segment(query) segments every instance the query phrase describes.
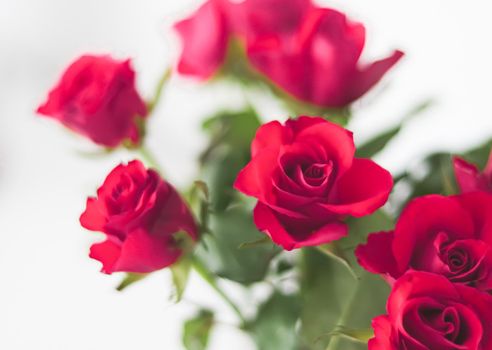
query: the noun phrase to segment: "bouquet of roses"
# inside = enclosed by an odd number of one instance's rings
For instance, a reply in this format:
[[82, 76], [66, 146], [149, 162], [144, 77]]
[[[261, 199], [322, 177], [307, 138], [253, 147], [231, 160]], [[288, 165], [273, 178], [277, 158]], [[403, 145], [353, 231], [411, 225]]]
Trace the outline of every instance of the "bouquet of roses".
[[[182, 44], [179, 61], [165, 72], [151, 101], [145, 101], [136, 90], [135, 73], [129, 60], [119, 60], [107, 55], [86, 54], [70, 64], [37, 112], [43, 116], [55, 119], [71, 130], [91, 140], [108, 153], [123, 147], [135, 154], [135, 160], [115, 166], [93, 196], [89, 197], [79, 222], [86, 229], [103, 233], [105, 238], [90, 247], [90, 257], [101, 262], [104, 274], [124, 273], [119, 291], [162, 269], [170, 269], [177, 303], [182, 299], [191, 269], [196, 271], [237, 315], [236, 326], [253, 337], [258, 349], [383, 350], [492, 350], [492, 158], [487, 162], [491, 141], [458, 157], [444, 152], [432, 154], [404, 172], [391, 174], [372, 160], [399, 132], [405, 120], [429, 107], [428, 100], [415, 107], [399, 124], [356, 147], [350, 122], [360, 106], [353, 104], [373, 88], [404, 55], [400, 50], [369, 64], [361, 59], [365, 38], [365, 27], [337, 10], [316, 5], [309, 0], [208, 0], [188, 17], [174, 24]], [[208, 84], [234, 84], [250, 94], [242, 107], [220, 110], [202, 123], [209, 142], [198, 159], [200, 172], [189, 188], [179, 190], [165, 179], [165, 174], [145, 144], [146, 127], [166, 86], [175, 74], [192, 77]], [[196, 315], [183, 324], [183, 345], [188, 350], [206, 349], [211, 329], [219, 322], [213, 310], [197, 307]], [[226, 280], [246, 290], [262, 283], [268, 291], [261, 301], [247, 299], [248, 313], [224, 285]], [[280, 102], [286, 119], [278, 121], [257, 113], [255, 97]]]

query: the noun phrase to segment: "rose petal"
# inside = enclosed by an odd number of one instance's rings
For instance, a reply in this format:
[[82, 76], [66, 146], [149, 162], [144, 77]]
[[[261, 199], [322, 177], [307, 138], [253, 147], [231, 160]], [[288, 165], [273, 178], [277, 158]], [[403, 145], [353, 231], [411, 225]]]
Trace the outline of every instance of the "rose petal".
[[413, 200], [403, 211], [396, 225], [393, 247], [393, 254], [398, 264], [400, 270], [404, 271], [408, 268], [412, 257], [419, 242], [424, 242], [440, 231], [446, 232], [452, 240], [472, 238], [474, 235], [474, 224], [472, 218], [468, 212], [460, 205], [459, 201], [452, 197], [446, 197], [438, 195], [428, 195]]
[[292, 134], [287, 131], [284, 126], [277, 121], [272, 121], [261, 126], [257, 131], [254, 139], [251, 146], [251, 154], [253, 158], [260, 152], [266, 148], [270, 147], [274, 149], [279, 149], [283, 145], [291, 142]]
[[358, 70], [357, 74], [353, 78], [351, 88], [348, 93], [349, 98], [347, 99], [350, 101], [356, 100], [364, 94], [380, 81], [381, 79], [404, 55], [403, 51], [395, 50], [389, 57], [376, 61], [369, 65], [363, 68]]
[[393, 350], [394, 348], [391, 343], [391, 324], [387, 316], [383, 315], [377, 317], [372, 320], [372, 327], [374, 330], [375, 335], [374, 338], [370, 339], [368, 343], [368, 350]]
[[345, 224], [338, 222], [333, 222], [329, 223], [312, 233], [302, 239], [286, 231], [272, 210], [266, 205], [260, 202], [259, 201], [254, 210], [254, 221], [259, 230], [265, 232], [276, 244], [281, 245], [284, 249], [289, 250], [300, 248], [306, 246], [316, 246], [336, 240], [346, 236], [347, 232], [347, 227]]
[[473, 238], [482, 240], [492, 247], [492, 194], [481, 192], [474, 192], [461, 195], [454, 197], [466, 210], [471, 216], [474, 223], [474, 234]]
[[394, 257], [392, 253], [392, 246], [394, 235], [393, 231], [388, 232], [381, 232], [373, 233], [368, 236], [367, 243], [359, 246], [355, 249], [355, 254], [360, 265], [368, 271], [375, 274], [387, 274], [396, 280], [401, 274], [399, 271]]
[[278, 166], [277, 161], [278, 151], [268, 148], [257, 154], [239, 173], [234, 184], [234, 188], [245, 194], [267, 202], [273, 186], [273, 178]]
[[387, 200], [392, 189], [393, 183], [392, 177], [390, 173], [369, 159], [365, 159], [355, 158], [350, 169], [335, 183], [332, 196], [331, 203], [327, 204], [321, 203], [319, 205], [334, 213], [342, 215], [351, 215], [357, 217], [368, 215], [383, 205]]
[[175, 28], [181, 37], [183, 46], [181, 56], [178, 65], [178, 71], [182, 74], [195, 76], [202, 79], [206, 79], [215, 73], [222, 64], [226, 56], [229, 35], [225, 19], [218, 6], [215, 1], [207, 1], [190, 17], [175, 24]]
[[121, 242], [116, 239], [112, 237], [108, 237], [104, 242], [93, 244], [90, 249], [90, 258], [100, 261], [103, 265], [101, 272], [105, 273], [110, 274], [115, 271], [115, 266], [117, 263], [121, 253]]
[[457, 157], [453, 157], [453, 165], [456, 179], [462, 193], [475, 191], [480, 188], [479, 181], [479, 171], [477, 167], [461, 158]]
[[351, 166], [354, 159], [355, 147], [353, 140], [353, 133], [334, 123], [326, 121], [325, 123], [318, 123], [300, 131], [296, 139], [297, 142], [301, 144], [304, 143], [308, 144], [317, 142], [323, 147], [328, 157], [333, 163], [337, 173], [337, 177], [341, 177]]
[[85, 228], [92, 231], [102, 231], [107, 221], [105, 217], [104, 211], [103, 207], [99, 205], [99, 203], [97, 199], [93, 197], [89, 197], [87, 200], [86, 207], [85, 211], [82, 213], [79, 220], [81, 225]]
[[181, 254], [180, 250], [174, 247], [173, 238], [168, 235], [158, 235], [150, 234], [141, 228], [129, 233], [121, 248], [120, 257], [115, 263], [113, 271], [121, 271], [139, 273], [147, 273], [164, 268], [172, 264], [178, 259]]

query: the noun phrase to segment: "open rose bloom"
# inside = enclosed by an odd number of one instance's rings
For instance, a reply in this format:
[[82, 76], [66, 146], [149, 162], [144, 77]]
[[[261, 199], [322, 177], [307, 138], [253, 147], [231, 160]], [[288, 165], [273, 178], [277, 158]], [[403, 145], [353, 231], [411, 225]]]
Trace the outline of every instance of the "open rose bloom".
[[395, 284], [387, 303], [387, 315], [377, 317], [373, 321], [373, 327], [375, 331], [375, 338], [369, 340], [368, 350], [378, 350], [463, 349], [490, 349], [492, 345], [492, 296], [462, 285], [452, 283], [444, 277], [422, 272], [413, 272], [405, 273]]
[[264, 125], [259, 129], [251, 146], [251, 161], [239, 174], [234, 185], [239, 191], [259, 199], [254, 211], [254, 219], [258, 228], [268, 234], [274, 242], [289, 250], [306, 246], [314, 246], [340, 239], [347, 234], [347, 227], [342, 220], [348, 216], [360, 217], [372, 213], [386, 202], [392, 187], [392, 177], [388, 172], [369, 159], [354, 158], [355, 148], [351, 132], [321, 118], [303, 116], [295, 120], [289, 120], [283, 125], [277, 122], [272, 122]]
[[[309, 0], [201, 0], [179, 16], [170, 28], [179, 38], [179, 50], [168, 47], [170, 62], [162, 62], [164, 72], [147, 103], [136, 87], [148, 67], [108, 55], [85, 54], [68, 64], [35, 113], [55, 121], [99, 146], [98, 164], [108, 170], [102, 184], [83, 162], [79, 174], [91, 187], [79, 197], [80, 237], [89, 237], [90, 243], [81, 246], [80, 258], [94, 263], [92, 268], [112, 277], [104, 276], [103, 281], [121, 278], [116, 290], [122, 290], [150, 275], [167, 289], [175, 302], [183, 301], [196, 312], [184, 321], [180, 337], [182, 348], [164, 332], [160, 349], [218, 350], [240, 347], [240, 343], [225, 344], [211, 332], [224, 323], [236, 328], [260, 350], [492, 350], [492, 141], [460, 151], [459, 157], [439, 146], [440, 152], [425, 154], [420, 133], [405, 127], [405, 120], [368, 119], [388, 102], [388, 117], [409, 105], [394, 96], [381, 94], [377, 106], [361, 114], [367, 103], [353, 104], [368, 94], [383, 79], [398, 78], [403, 51], [390, 49], [397, 43], [385, 42], [372, 60], [365, 57], [368, 36], [379, 35], [349, 13]], [[401, 143], [392, 142], [401, 130], [411, 130], [412, 147], [418, 148], [419, 159], [410, 159]], [[116, 343], [117, 339], [134, 335], [113, 329], [111, 322], [106, 322], [114, 349], [141, 344], [141, 333], [136, 342]], [[175, 126], [192, 117], [195, 128], [202, 124], [203, 138]], [[147, 329], [145, 317], [131, 315], [123, 320], [133, 329]], [[185, 76], [196, 89], [190, 95], [178, 89]], [[409, 116], [424, 111], [428, 100], [410, 109]], [[59, 170], [65, 162], [46, 162], [46, 168]], [[429, 130], [447, 130], [448, 126], [424, 125]], [[164, 109], [154, 108], [159, 101], [173, 103]], [[175, 331], [175, 325], [157, 325], [158, 329]], [[199, 89], [207, 90], [206, 100], [200, 98]], [[161, 311], [173, 316], [173, 307]], [[168, 84], [173, 92], [165, 100]], [[440, 26], [438, 15], [431, 23]], [[140, 284], [143, 291], [152, 284]], [[100, 305], [96, 311], [106, 314]], [[218, 298], [207, 299], [214, 292]]]

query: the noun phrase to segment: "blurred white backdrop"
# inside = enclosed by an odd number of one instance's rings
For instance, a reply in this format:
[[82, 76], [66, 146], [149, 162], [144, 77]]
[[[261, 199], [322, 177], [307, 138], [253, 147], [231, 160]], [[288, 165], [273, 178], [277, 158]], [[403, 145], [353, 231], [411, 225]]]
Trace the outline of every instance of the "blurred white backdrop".
[[[194, 303], [213, 306], [221, 310], [219, 318], [227, 322], [235, 321], [232, 314], [198, 278], [193, 278], [184, 303], [174, 306], [168, 300], [170, 285], [166, 272], [159, 273], [120, 294], [113, 290], [120, 276], [107, 276], [99, 273], [100, 264], [87, 258], [88, 246], [100, 237], [79, 227], [78, 217], [83, 209], [86, 196], [92, 194], [107, 172], [120, 161], [132, 156], [120, 152], [109, 157], [90, 159], [79, 156], [80, 151], [94, 150], [88, 143], [65, 132], [55, 123], [35, 117], [33, 112], [66, 65], [78, 55], [85, 52], [111, 53], [119, 57], [133, 57], [140, 90], [149, 97], [161, 73], [176, 56], [177, 45], [170, 32], [170, 24], [201, 2], [193, 0], [70, 0], [0, 0], [0, 348], [9, 350], [34, 349], [44, 350], [155, 349], [180, 350], [180, 322], [194, 311]], [[358, 140], [363, 140], [394, 123], [413, 105], [430, 96], [437, 101], [435, 107], [408, 123], [402, 133], [377, 160], [393, 172], [410, 164], [431, 150], [448, 149], [456, 152], [479, 143], [492, 135], [492, 114], [490, 110], [492, 70], [491, 3], [484, 1], [462, 1], [418, 0], [414, 1], [376, 0], [324, 1], [366, 24], [368, 31], [366, 58], [380, 56], [395, 48], [402, 48], [408, 55], [385, 79], [386, 89], [363, 100], [351, 127]], [[158, 155], [170, 180], [180, 186], [186, 185], [194, 176], [195, 158], [204, 141], [199, 129], [199, 120], [220, 105], [233, 106], [241, 101], [241, 92], [213, 88], [175, 77], [152, 121], [149, 144]], [[226, 325], [221, 325], [212, 335], [210, 350], [222, 350], [233, 345], [236, 350], [250, 350], [255, 348], [246, 336]], [[283, 112], [274, 105], [260, 102], [259, 107], [265, 119], [284, 118]]]

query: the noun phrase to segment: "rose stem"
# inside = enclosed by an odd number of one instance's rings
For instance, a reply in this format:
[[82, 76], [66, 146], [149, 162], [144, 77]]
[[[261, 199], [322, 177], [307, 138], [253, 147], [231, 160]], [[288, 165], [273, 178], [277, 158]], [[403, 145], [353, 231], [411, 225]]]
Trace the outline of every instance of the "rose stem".
[[148, 114], [150, 115], [154, 110], [158, 103], [161, 97], [164, 87], [169, 80], [171, 76], [172, 72], [172, 68], [167, 68], [162, 76], [159, 81], [156, 87], [153, 98], [147, 103]]
[[[343, 310], [338, 321], [337, 326], [337, 327], [342, 326], [344, 326], [344, 324], [347, 320], [350, 315], [351, 314], [358, 288], [354, 288], [354, 290]], [[335, 334], [331, 336], [331, 337], [327, 347], [326, 350], [334, 350], [338, 349], [341, 337]]]
[[195, 270], [218, 294], [222, 297], [223, 301], [229, 305], [234, 311], [238, 317], [241, 321], [241, 329], [248, 323], [238, 307], [227, 295], [219, 286], [215, 278], [207, 269], [196, 257], [192, 257], [192, 265]]
[[149, 167], [153, 168], [158, 171], [162, 176], [162, 171], [155, 156], [153, 154], [148, 148], [143, 145], [141, 145], [138, 149], [138, 151], [143, 159], [147, 164]]

